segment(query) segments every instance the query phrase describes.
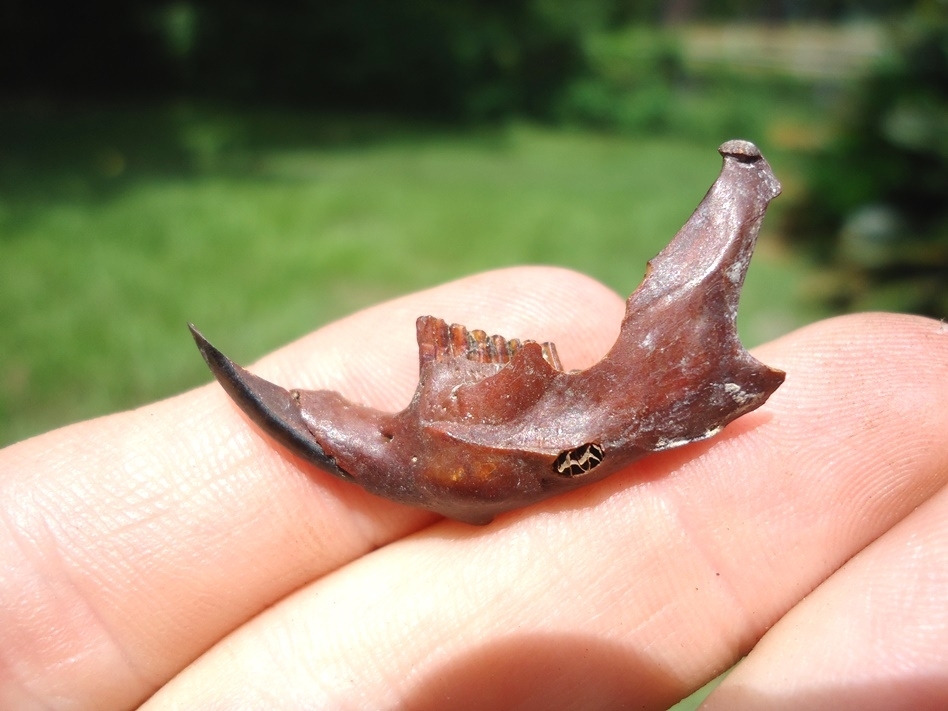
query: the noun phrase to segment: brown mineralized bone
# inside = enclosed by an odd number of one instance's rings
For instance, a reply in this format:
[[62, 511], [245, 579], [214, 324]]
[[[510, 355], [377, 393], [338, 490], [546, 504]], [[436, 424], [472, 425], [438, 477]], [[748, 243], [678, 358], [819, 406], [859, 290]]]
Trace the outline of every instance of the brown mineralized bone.
[[302, 458], [377, 495], [477, 525], [489, 522], [495, 515], [603, 479], [641, 457], [712, 437], [736, 417], [758, 408], [783, 381], [784, 373], [758, 362], [739, 343], [735, 323], [740, 291], [767, 205], [781, 189], [761, 152], [750, 142], [735, 140], [722, 144], [723, 171], [684, 227], [660, 254], [649, 262], [644, 281], [629, 298], [617, 342], [599, 363], [583, 371], [563, 372], [553, 344], [506, 339], [423, 315], [417, 322], [421, 378], [413, 399], [405, 410], [392, 415], [349, 401], [336, 392], [288, 390], [261, 379], [232, 362], [191, 326], [195, 341], [216, 378], [241, 409], [270, 436]]

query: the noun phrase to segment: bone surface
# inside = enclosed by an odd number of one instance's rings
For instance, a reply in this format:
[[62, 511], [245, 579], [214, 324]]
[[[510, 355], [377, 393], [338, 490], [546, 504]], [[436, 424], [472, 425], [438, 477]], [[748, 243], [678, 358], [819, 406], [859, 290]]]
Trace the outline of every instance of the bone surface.
[[605, 478], [644, 456], [712, 437], [736, 418], [761, 406], [784, 380], [784, 373], [758, 362], [742, 346], [735, 331], [738, 299], [766, 209], [781, 187], [755, 144], [735, 139], [718, 148], [724, 160], [721, 173], [686, 224], [663, 251], [649, 262], [643, 282], [629, 297], [617, 341], [601, 361], [585, 370], [564, 372], [553, 344], [492, 335], [425, 315], [417, 320], [420, 372], [418, 388], [409, 406], [399, 414], [382, 412], [350, 401], [337, 392], [286, 389], [255, 376], [228, 359], [191, 325], [192, 334], [212, 373], [237, 405], [269, 436], [302, 458], [377, 495], [470, 523], [485, 524], [499, 514]]

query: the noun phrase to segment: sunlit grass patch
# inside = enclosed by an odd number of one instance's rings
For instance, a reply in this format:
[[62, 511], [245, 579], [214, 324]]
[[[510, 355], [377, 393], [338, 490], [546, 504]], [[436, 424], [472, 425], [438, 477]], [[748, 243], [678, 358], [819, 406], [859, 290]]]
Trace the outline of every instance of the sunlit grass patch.
[[[136, 114], [116, 114], [112, 132], [89, 130], [61, 165], [47, 156], [31, 171], [23, 162], [8, 166], [0, 202], [0, 444], [73, 420], [141, 404], [208, 380], [184, 326], [190, 320], [223, 341], [234, 358], [245, 362], [326, 322], [383, 299], [482, 270], [524, 263], [561, 265], [589, 273], [625, 295], [639, 283], [646, 262], [672, 237], [704, 194], [720, 167], [715, 142], [625, 138], [520, 125], [462, 133], [413, 131], [395, 125], [386, 139], [384, 128], [315, 120], [287, 114], [283, 133], [278, 114], [267, 114], [263, 133], [259, 117], [223, 114], [153, 117], [138, 125], [155, 126], [132, 139]], [[806, 319], [794, 290], [801, 265], [765, 250], [751, 268], [740, 322], [746, 339], [752, 343], [787, 330]], [[192, 138], [179, 145], [167, 136], [209, 135], [217, 131], [221, 139], [203, 143], [196, 156]], [[102, 170], [103, 145], [109, 146], [109, 171]], [[164, 154], [147, 142], [169, 140]]]

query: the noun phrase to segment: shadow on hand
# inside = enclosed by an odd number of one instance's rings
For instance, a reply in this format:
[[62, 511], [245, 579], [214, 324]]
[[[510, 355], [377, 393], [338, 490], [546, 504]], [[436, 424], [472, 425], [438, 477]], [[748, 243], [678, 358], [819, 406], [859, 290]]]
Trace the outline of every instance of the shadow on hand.
[[694, 690], [641, 652], [619, 642], [572, 634], [512, 634], [508, 637], [490, 642], [446, 663], [413, 685], [415, 692], [404, 700], [403, 708], [421, 711], [450, 708], [456, 711], [468, 709], [579, 709], [586, 711], [597, 709], [666, 709]]

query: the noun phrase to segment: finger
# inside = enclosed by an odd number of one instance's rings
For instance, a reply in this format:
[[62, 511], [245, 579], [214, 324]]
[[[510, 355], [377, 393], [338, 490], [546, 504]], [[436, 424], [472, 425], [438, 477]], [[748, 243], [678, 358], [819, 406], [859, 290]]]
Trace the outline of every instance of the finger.
[[[432, 515], [380, 500], [300, 462], [256, 432], [216, 384], [131, 412], [71, 426], [0, 451], [0, 630], [0, 705], [4, 707], [124, 708], [139, 702], [228, 631], [299, 586], [436, 519]], [[569, 368], [589, 365], [612, 344], [623, 311], [620, 298], [584, 276], [557, 269], [525, 268], [485, 274], [391, 302], [326, 327], [267, 358], [253, 368], [258, 374], [289, 386], [336, 388], [354, 399], [391, 410], [406, 405], [417, 380], [417, 351], [414, 341], [414, 318], [427, 313], [512, 335], [558, 341]]]
[[505, 516], [483, 531], [445, 522], [360, 559], [296, 593], [245, 625], [175, 679], [146, 705], [148, 709], [219, 707], [346, 708], [665, 708], [734, 663], [792, 606], [846, 561], [943, 486], [948, 473], [944, 434], [948, 425], [948, 336], [935, 321], [879, 315], [839, 319], [810, 327], [759, 350], [760, 358], [788, 372], [786, 383], [761, 410], [735, 422], [717, 439], [651, 458], [603, 482]]
[[852, 560], [785, 616], [763, 639], [707, 700], [701, 711], [753, 709], [925, 709], [948, 708], [948, 558], [948, 489], [943, 490]]

